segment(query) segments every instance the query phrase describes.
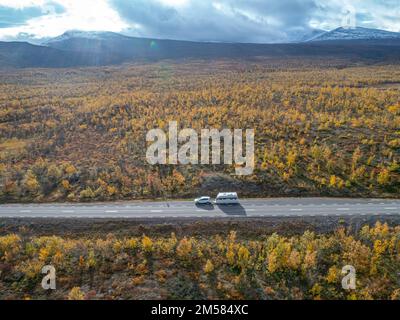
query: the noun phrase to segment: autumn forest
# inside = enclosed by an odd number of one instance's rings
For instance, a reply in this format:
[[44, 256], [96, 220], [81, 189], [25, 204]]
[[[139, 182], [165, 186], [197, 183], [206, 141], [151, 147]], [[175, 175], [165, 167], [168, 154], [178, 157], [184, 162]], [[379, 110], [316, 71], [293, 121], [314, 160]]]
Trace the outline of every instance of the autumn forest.
[[[274, 60], [261, 58], [248, 61], [225, 60], [211, 61], [164, 62], [96, 68], [3, 70], [0, 74], [0, 202], [100, 201], [157, 198], [187, 198], [206, 192], [233, 189], [248, 197], [297, 196], [399, 197], [400, 191], [400, 66], [357, 64], [332, 60]], [[177, 121], [180, 128], [193, 128], [199, 131], [204, 128], [228, 129], [239, 128], [255, 130], [255, 152], [256, 168], [251, 176], [234, 176], [234, 165], [151, 166], [146, 161], [146, 132], [154, 127], [166, 130], [169, 121]]]

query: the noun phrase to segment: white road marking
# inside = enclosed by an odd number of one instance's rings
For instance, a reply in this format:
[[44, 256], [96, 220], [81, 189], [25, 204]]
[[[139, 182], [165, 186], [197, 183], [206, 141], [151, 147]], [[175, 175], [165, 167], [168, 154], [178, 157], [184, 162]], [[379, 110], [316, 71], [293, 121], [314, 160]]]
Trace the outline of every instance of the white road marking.
[[335, 210], [340, 211], [348, 211], [351, 209], [347, 208], [338, 208]]
[[32, 211], [30, 210], [20, 210], [20, 213], [29, 213]]
[[303, 209], [299, 209], [293, 208], [295, 209], [290, 209], [290, 211], [303, 211]]
[[108, 211], [104, 211], [107, 213], [118, 213], [118, 210], [106, 210]]
[[149, 212], [156, 213], [160, 213], [164, 211], [162, 210], [152, 210]]
[[387, 210], [396, 210], [399, 208], [395, 207], [387, 207], [383, 209]]
[[73, 213], [76, 211], [70, 210], [63, 210], [62, 213]]

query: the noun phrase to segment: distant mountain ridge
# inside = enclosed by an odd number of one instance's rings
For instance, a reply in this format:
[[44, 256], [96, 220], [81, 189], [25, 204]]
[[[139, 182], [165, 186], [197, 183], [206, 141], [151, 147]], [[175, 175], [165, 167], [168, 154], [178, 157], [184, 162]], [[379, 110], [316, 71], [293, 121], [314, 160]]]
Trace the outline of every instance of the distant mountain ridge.
[[348, 58], [355, 59], [368, 59], [376, 61], [400, 60], [400, 34], [380, 30], [361, 28], [349, 29], [339, 28], [328, 32], [322, 32], [320, 35], [318, 30], [311, 30], [312, 38], [302, 42], [278, 44], [225, 43], [184, 41], [131, 37], [111, 32], [88, 32], [76, 30], [69, 31], [58, 37], [44, 41], [41, 45], [35, 45], [24, 42], [0, 42], [0, 67], [57, 67], [96, 66], [120, 64], [128, 62], [189, 59], [240, 58], [250, 58], [259, 56], [280, 58], [291, 57], [315, 57], [315, 56]]
[[113, 32], [105, 31], [88, 31], [74, 30], [70, 30], [55, 38], [48, 39], [42, 42], [42, 45], [50, 46], [55, 43], [68, 40], [74, 38], [88, 39], [97, 40], [103, 40], [122, 39], [131, 38], [121, 34]]
[[52, 67], [56, 68], [65, 67], [72, 67], [87, 64], [87, 58], [82, 55], [74, 53], [73, 54], [53, 48], [35, 45], [25, 42], [0, 42], [0, 67], [22, 68], [37, 67], [42, 67], [47, 68]]
[[[400, 32], [395, 32], [377, 29], [359, 27], [351, 28], [339, 27], [330, 31], [326, 31], [318, 29], [312, 29], [303, 33], [299, 32], [291, 36], [287, 43], [293, 43], [317, 41], [327, 41], [350, 40], [375, 40], [400, 39]], [[132, 37], [113, 32], [105, 31], [92, 31], [70, 30], [57, 37], [42, 42], [42, 45], [49, 46], [56, 46], [57, 43], [74, 39], [82, 39], [104, 41], [139, 39], [144, 39], [155, 40], [157, 39]], [[197, 41], [170, 40], [169, 41], [174, 41], [195, 42]], [[167, 39], [159, 39], [162, 40], [168, 41]], [[275, 43], [279, 45], [283, 43]]]
[[333, 30], [319, 34], [307, 40], [308, 42], [313, 41], [326, 41], [349, 40], [379, 40], [396, 39], [400, 39], [400, 32], [392, 32], [383, 30], [366, 28], [360, 27], [352, 28], [348, 28], [340, 27]]

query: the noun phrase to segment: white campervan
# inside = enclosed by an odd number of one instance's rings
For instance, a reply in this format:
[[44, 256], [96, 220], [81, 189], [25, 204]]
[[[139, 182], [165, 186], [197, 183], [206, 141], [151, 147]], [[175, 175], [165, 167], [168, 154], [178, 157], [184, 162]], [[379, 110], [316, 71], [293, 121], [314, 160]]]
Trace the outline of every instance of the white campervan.
[[239, 202], [238, 196], [236, 192], [229, 192], [227, 193], [219, 193], [216, 198], [214, 202], [216, 204], [238, 204]]

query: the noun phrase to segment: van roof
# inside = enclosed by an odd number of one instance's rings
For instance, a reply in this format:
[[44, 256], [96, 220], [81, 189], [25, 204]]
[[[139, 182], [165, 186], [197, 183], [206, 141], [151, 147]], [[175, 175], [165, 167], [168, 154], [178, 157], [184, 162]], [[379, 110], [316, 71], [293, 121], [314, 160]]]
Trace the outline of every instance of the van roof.
[[219, 197], [228, 197], [230, 196], [237, 197], [237, 193], [235, 192], [222, 192], [224, 193], [220, 193], [216, 196]]

